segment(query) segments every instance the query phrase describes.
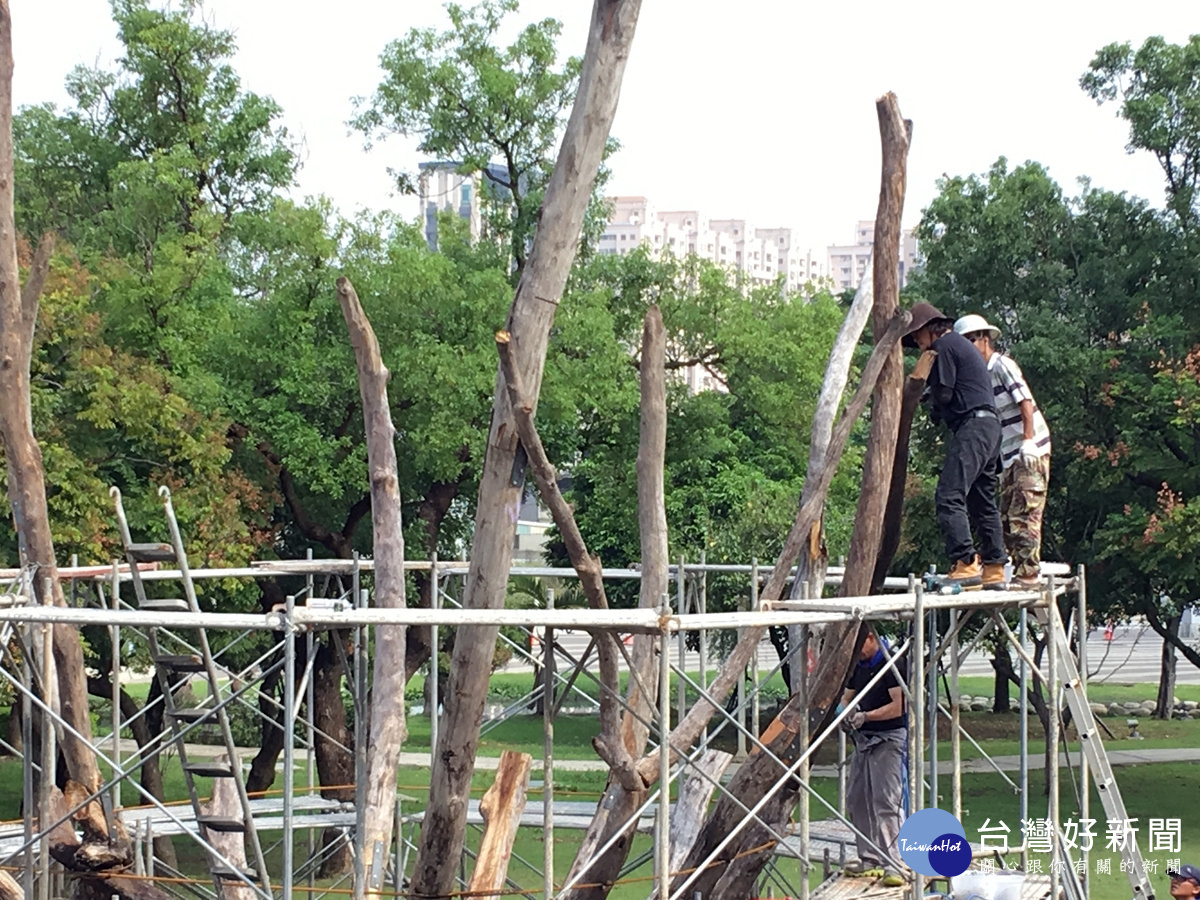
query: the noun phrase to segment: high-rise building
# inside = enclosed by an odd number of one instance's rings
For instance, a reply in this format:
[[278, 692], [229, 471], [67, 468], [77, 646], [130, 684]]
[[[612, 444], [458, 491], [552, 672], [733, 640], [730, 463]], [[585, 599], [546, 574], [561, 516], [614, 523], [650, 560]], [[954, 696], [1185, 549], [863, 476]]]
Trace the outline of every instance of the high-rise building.
[[[856, 226], [854, 244], [832, 245], [827, 248], [828, 260], [828, 273], [837, 291], [856, 290], [864, 274], [873, 249], [875, 220], [860, 220]], [[918, 248], [915, 229], [911, 228], [901, 232], [899, 263], [899, 284], [901, 288], [905, 287], [912, 272], [919, 263]]]
[[487, 172], [462, 172], [459, 163], [444, 160], [419, 163], [418, 196], [425, 236], [431, 249], [437, 248], [438, 214], [444, 212], [453, 212], [468, 222], [472, 240], [478, 239], [482, 230], [482, 192], [489, 192], [490, 196], [507, 195], [507, 188], [502, 186], [508, 179], [508, 170], [496, 163], [487, 166]]

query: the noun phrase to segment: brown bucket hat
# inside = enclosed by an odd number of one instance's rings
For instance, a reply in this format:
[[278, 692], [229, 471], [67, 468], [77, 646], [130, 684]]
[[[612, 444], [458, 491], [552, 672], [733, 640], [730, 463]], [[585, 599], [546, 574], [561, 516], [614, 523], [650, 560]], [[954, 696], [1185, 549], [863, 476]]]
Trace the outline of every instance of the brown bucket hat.
[[911, 321], [908, 329], [902, 339], [903, 346], [913, 348], [918, 347], [913, 337], [920, 329], [933, 322], [943, 320], [949, 323], [953, 321], [950, 317], [946, 316], [933, 305], [926, 302], [917, 302], [911, 309]]

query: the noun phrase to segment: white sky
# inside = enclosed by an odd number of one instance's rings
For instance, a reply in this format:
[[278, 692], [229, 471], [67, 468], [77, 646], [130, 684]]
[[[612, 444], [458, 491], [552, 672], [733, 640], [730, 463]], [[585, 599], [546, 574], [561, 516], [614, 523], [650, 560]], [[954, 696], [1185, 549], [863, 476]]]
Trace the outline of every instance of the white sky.
[[[648, 195], [659, 209], [697, 208], [714, 217], [747, 217], [758, 225], [797, 228], [798, 243], [823, 255], [825, 244], [849, 241], [856, 220], [873, 218], [879, 191], [879, 138], [873, 100], [888, 90], [897, 92], [903, 114], [914, 121], [905, 223], [914, 225], [942, 175], [981, 172], [1002, 154], [1014, 163], [1038, 159], [1069, 193], [1082, 174], [1096, 185], [1161, 201], [1162, 176], [1152, 157], [1126, 154], [1127, 130], [1110, 107], [1098, 108], [1076, 85], [1096, 49], [1112, 41], [1140, 41], [1156, 33], [1178, 43], [1200, 27], [1195, 0], [1048, 0], [982, 4], [931, 0], [804, 3], [791, 0], [645, 0], [613, 132], [624, 146], [613, 162], [612, 193]], [[415, 202], [393, 198], [386, 167], [416, 168], [414, 143], [394, 140], [365, 154], [360, 136], [346, 133], [352, 96], [369, 94], [379, 81], [378, 55], [385, 43], [415, 26], [447, 26], [440, 0], [342, 0], [333, 4], [301, 0], [207, 0], [206, 9], [217, 25], [235, 30], [240, 50], [234, 62], [246, 88], [276, 98], [289, 128], [305, 142], [299, 193], [328, 195], [345, 212], [392, 207], [415, 215]], [[65, 101], [63, 78], [76, 63], [112, 62], [119, 50], [107, 0], [14, 0], [15, 102]], [[520, 22], [553, 15], [563, 21], [562, 53], [583, 54], [591, 0], [523, 0]]]

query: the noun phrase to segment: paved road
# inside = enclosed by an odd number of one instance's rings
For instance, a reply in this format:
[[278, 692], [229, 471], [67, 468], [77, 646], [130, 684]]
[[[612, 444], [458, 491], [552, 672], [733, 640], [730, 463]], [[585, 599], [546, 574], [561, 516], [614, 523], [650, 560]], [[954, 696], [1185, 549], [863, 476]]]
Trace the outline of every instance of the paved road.
[[[1106, 641], [1102, 629], [1091, 632], [1088, 638], [1089, 675], [1091, 682], [1119, 684], [1159, 683], [1162, 640], [1149, 626], [1132, 624], [1116, 627], [1112, 642]], [[561, 630], [555, 634], [561, 646], [576, 658], [581, 657], [589, 642], [587, 633]], [[989, 654], [976, 652], [967, 659], [960, 671], [961, 675], [990, 677], [993, 673]], [[773, 646], [765, 639], [758, 651], [759, 668], [764, 677], [778, 664], [778, 656]], [[1177, 684], [1200, 684], [1200, 670], [1180, 656], [1177, 663]], [[688, 668], [695, 670], [699, 669], [698, 653], [689, 650], [686, 661]], [[515, 659], [505, 671], [531, 671], [529, 664], [522, 666]], [[671, 660], [678, 664], [678, 641], [671, 641]], [[709, 667], [716, 668], [717, 660], [710, 655]], [[1200, 640], [1191, 640], [1192, 646], [1200, 646]]]

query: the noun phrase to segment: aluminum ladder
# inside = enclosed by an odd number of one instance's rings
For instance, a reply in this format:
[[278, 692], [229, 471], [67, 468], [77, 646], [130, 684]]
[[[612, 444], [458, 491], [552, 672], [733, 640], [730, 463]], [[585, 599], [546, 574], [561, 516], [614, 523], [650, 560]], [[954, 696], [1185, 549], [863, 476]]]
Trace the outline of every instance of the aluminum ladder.
[[[1036, 608], [1036, 617], [1050, 639], [1055, 642], [1058, 673], [1065, 699], [1077, 731], [1082, 751], [1090, 767], [1093, 781], [1109, 821], [1128, 821], [1128, 814], [1100, 736], [1096, 722], [1086, 695], [1068, 637], [1056, 604], [1052, 599], [1049, 606]], [[1119, 851], [1121, 858], [1130, 863], [1128, 876], [1135, 900], [1154, 900], [1154, 891], [1145, 871], [1141, 852], [1133, 835], [1130, 835], [1123, 849]]]
[[[213, 832], [242, 833], [253, 868], [236, 867], [219, 855], [207, 841], [202, 840], [218, 897], [226, 896], [222, 886], [231, 882], [249, 885], [261, 896], [272, 897], [261, 841], [255, 828], [241, 761], [238, 757], [226, 709], [228, 699], [222, 701], [221, 677], [204, 628], [196, 628], [198, 654], [173, 655], [162, 651], [158, 638], [158, 629], [167, 625], [148, 628], [146, 632], [164, 705], [165, 716], [172, 735], [198, 826], [203, 826]], [[132, 539], [119, 488], [111, 488], [122, 544], [139, 610], [165, 614], [201, 612], [168, 487], [159, 487], [169, 529], [170, 543], [135, 543]], [[202, 812], [195, 781], [196, 777], [233, 778], [243, 814], [241, 818], [212, 816]], [[138, 565], [149, 561], [177, 565], [184, 598], [148, 598]], [[204, 724], [218, 724], [228, 761], [190, 761], [184, 737]], [[208, 705], [182, 709], [175, 704], [174, 693], [198, 673], [207, 681]]]

